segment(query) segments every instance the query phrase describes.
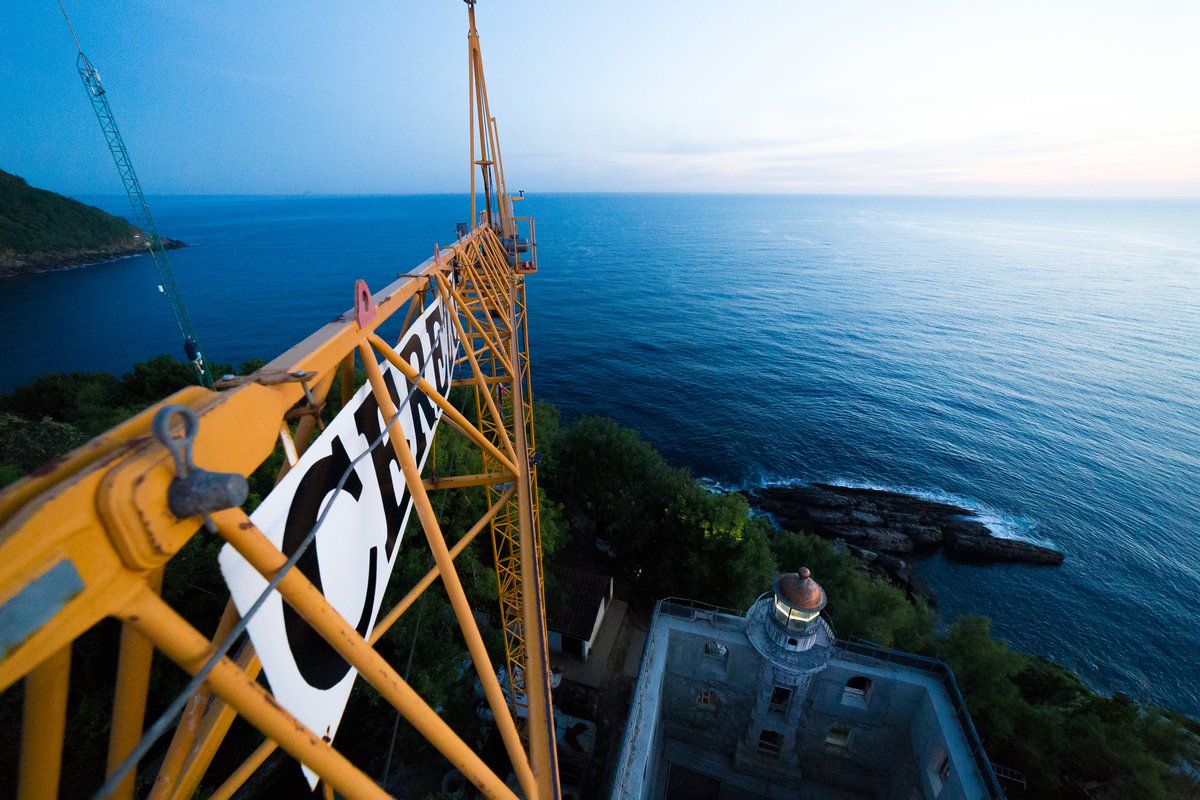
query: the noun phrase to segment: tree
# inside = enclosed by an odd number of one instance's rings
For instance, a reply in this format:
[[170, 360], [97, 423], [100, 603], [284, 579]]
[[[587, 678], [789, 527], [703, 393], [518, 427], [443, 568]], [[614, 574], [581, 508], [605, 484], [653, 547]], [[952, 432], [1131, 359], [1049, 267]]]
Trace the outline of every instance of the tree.
[[772, 546], [781, 569], [791, 572], [805, 565], [826, 591], [829, 601], [826, 613], [835, 624], [837, 634], [844, 638], [856, 637], [883, 645], [912, 650], [922, 650], [928, 647], [934, 630], [935, 615], [922, 599], [911, 603], [902, 591], [884, 582], [873, 580], [859, 569], [853, 557], [847, 552], [837, 550], [832, 543], [811, 534], [780, 531], [775, 534]]
[[647, 526], [646, 511], [659, 519], [666, 506], [653, 507], [670, 494], [665, 485], [670, 479], [670, 469], [657, 451], [634, 432], [604, 417], [584, 417], [560, 432], [544, 462], [543, 474], [548, 492], [563, 504], [571, 527], [581, 535], [587, 547], [593, 537], [611, 544], [622, 567], [631, 573], [637, 572], [646, 543], [642, 538]]
[[938, 655], [950, 664], [961, 689], [969, 699], [968, 704], [980, 730], [988, 740], [1006, 740], [1012, 737], [1016, 729], [1017, 709], [1026, 704], [1012, 679], [1022, 668], [1021, 656], [1009, 650], [1006, 643], [991, 636], [989, 619], [979, 616], [964, 616], [955, 622], [946, 637], [939, 642], [937, 648]]

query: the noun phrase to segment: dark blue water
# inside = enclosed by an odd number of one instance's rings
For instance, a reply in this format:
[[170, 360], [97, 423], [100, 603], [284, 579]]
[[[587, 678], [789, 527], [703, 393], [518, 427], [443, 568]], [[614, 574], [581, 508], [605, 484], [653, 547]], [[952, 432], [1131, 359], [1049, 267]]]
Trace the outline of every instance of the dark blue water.
[[[1054, 544], [1069, 554], [1062, 568], [955, 566], [933, 557], [922, 564], [948, 620], [969, 611], [992, 615], [996, 631], [1019, 648], [1053, 656], [1098, 687], [1200, 714], [1200, 201], [563, 195], [530, 198], [521, 210], [538, 216], [542, 271], [529, 283], [535, 390], [571, 416], [599, 411], [637, 428], [673, 461], [727, 486], [817, 480], [908, 489], [978, 507], [997, 533]], [[220, 362], [275, 355], [351, 305], [352, 279], [362, 277], [377, 289], [430, 254], [433, 240], [449, 241], [466, 205], [458, 196], [329, 198], [162, 198], [155, 205], [163, 232], [194, 244], [171, 255], [206, 352]], [[0, 389], [49, 369], [126, 369], [132, 361], [179, 347], [144, 257], [0, 283]], [[121, 198], [91, 198], [107, 209], [122, 212]]]

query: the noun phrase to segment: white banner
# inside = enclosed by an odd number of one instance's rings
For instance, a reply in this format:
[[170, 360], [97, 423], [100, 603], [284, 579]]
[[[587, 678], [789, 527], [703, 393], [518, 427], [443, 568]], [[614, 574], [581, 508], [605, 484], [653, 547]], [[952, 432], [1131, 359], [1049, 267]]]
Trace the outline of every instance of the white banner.
[[[344, 618], [366, 639], [374, 626], [413, 503], [388, 438], [355, 465], [339, 491], [336, 486], [355, 458], [365, 453], [386, 425], [369, 384], [363, 385], [251, 516], [252, 522], [289, 558], [305, 539], [328, 503], [332, 503], [325, 521], [297, 566]], [[272, 593], [247, 626], [275, 698], [319, 736], [334, 738], [357, 672], [276, 593]], [[452, 318], [439, 297], [402, 335], [396, 351], [446, 396], [459, 344]], [[411, 386], [403, 374], [385, 361], [381, 365], [388, 390], [401, 415], [388, 434], [403, 432], [419, 466], [423, 469], [442, 411], [419, 389], [404, 403]], [[265, 589], [267, 581], [227, 543], [219, 556], [221, 570], [238, 611], [244, 615]], [[305, 768], [311, 786], [317, 777]]]

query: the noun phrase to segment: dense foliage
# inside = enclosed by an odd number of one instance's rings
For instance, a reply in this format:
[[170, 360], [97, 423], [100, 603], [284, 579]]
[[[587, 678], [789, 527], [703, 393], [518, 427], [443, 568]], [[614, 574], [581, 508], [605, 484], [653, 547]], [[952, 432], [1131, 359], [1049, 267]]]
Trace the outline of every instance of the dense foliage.
[[[195, 382], [193, 366], [163, 354], [136, 365], [121, 378], [100, 372], [48, 373], [5, 394], [0, 394], [0, 486], [8, 485], [18, 477], [127, 419], [146, 407]], [[251, 372], [262, 363], [256, 360], [243, 363], [239, 369], [241, 373]], [[215, 365], [219, 373], [234, 371], [225, 365]]]
[[1080, 796], [1080, 787], [1090, 787], [1093, 797], [1156, 800], [1182, 796], [1184, 780], [1169, 770], [1181, 757], [1194, 762], [1199, 756], [1195, 738], [1179, 718], [1154, 707], [1143, 706], [1120, 694], [1110, 697], [1092, 692], [1073, 673], [1046, 659], [1010, 651], [1005, 642], [991, 637], [987, 618], [977, 616], [962, 617], [934, 645], [934, 653], [951, 665], [992, 760], [1024, 771], [1030, 785], [1027, 792], [1009, 788], [1010, 797], [1054, 798]]
[[[823, 539], [800, 532], [775, 530], [751, 512], [744, 495], [709, 492], [684, 470], [671, 467], [650, 444], [610, 419], [589, 416], [562, 427], [556, 408], [540, 403], [535, 410], [538, 449], [543, 453], [541, 506], [544, 555], [550, 561], [590, 558], [616, 574], [639, 604], [672, 594], [742, 610], [770, 587], [776, 572], [808, 566], [831, 598], [827, 611], [839, 634], [936, 656], [950, 663], [991, 758], [1026, 775], [1029, 787], [1006, 786], [1010, 798], [1094, 797], [1154, 799], [1183, 796], [1186, 784], [1169, 766], [1196, 758], [1196, 722], [1118, 696], [1097, 695], [1064, 668], [1045, 659], [1018, 653], [991, 635], [986, 618], [964, 617], [940, 633], [931, 608], [861, 571], [850, 554]], [[0, 397], [0, 474], [8, 482], [193, 381], [190, 366], [164, 356], [136, 366], [121, 378], [99, 373], [49, 374]], [[449, 604], [442, 592], [430, 592], [380, 641], [379, 649], [425, 697], [444, 698], [440, 713], [460, 722], [474, 718], [473, 674]], [[86, 646], [77, 647], [70, 731], [76, 780], [64, 785], [65, 797], [99, 783], [116, 653], [116, 626], [104, 624], [86, 635]], [[394, 743], [387, 706], [364, 681], [356, 683], [338, 743], [362, 768], [379, 776], [393, 744], [399, 762], [427, 760], [428, 745], [403, 724]], [[220, 543], [215, 537], [197, 536], [168, 565], [163, 594], [200, 630], [212, 630], [228, 596], [214, 566]], [[389, 607], [432, 565], [419, 525], [411, 520], [383, 606]], [[497, 590], [489, 547], [468, 547], [455, 563], [475, 607], [493, 608]], [[486, 509], [483, 490], [434, 493], [447, 540], [455, 542]], [[440, 475], [480, 471], [479, 451], [449, 426], [441, 427], [433, 470]], [[157, 659], [150, 714], [163, 706], [184, 683], [181, 671]], [[251, 476], [251, 505], [269, 491], [282, 461], [276, 455]], [[284, 795], [301, 791], [295, 769], [263, 778], [260, 793]], [[16, 735], [20, 690], [0, 696], [0, 729]], [[241, 722], [230, 733], [239, 744], [221, 750], [246, 752], [258, 740]], [[504, 649], [498, 629], [484, 629], [495, 665]], [[474, 407], [465, 389], [451, 397], [469, 416]], [[0, 743], [7, 752], [17, 752], [10, 737]], [[217, 774], [236, 766], [233, 761], [219, 765]]]
[[548, 493], [563, 504], [577, 540], [572, 544], [590, 549], [595, 539], [614, 555], [614, 565], [645, 600], [670, 595], [699, 599], [736, 608], [745, 608], [770, 585], [775, 571], [765, 522], [750, 515], [747, 500], [738, 494], [712, 494], [697, 483], [687, 471], [667, 465], [660, 454], [633, 431], [602, 417], [585, 417], [560, 432], [549, 451], [543, 472]]
[[0, 256], [6, 253], [15, 254], [46, 253], [61, 251], [105, 249], [130, 240], [137, 231], [130, 223], [123, 219], [53, 192], [29, 186], [23, 178], [0, 170]]

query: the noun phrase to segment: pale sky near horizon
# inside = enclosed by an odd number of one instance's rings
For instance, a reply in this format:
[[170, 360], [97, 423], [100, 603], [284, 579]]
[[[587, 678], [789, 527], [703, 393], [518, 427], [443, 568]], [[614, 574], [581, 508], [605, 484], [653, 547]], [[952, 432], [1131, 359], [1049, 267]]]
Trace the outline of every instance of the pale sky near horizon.
[[[843, 1], [707, 2], [480, 0], [477, 10], [493, 111], [498, 118], [510, 187], [538, 191], [830, 192], [943, 194], [1200, 196], [1200, 3], [1175, 0], [1064, 2]], [[467, 179], [466, 12], [461, 0], [343, 3], [238, 3], [71, 0], [66, 3], [85, 51], [99, 70], [147, 193], [391, 193], [464, 191]], [[54, 0], [3, 0], [0, 4], [0, 167], [47, 188], [74, 195], [118, 193], [121, 187], [74, 67], [75, 48]]]

